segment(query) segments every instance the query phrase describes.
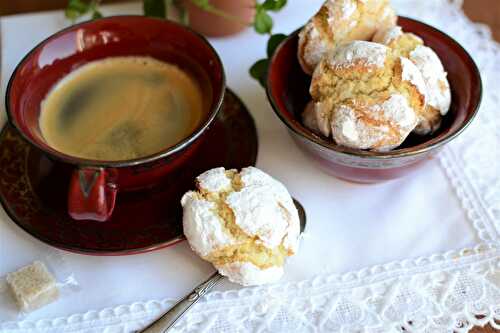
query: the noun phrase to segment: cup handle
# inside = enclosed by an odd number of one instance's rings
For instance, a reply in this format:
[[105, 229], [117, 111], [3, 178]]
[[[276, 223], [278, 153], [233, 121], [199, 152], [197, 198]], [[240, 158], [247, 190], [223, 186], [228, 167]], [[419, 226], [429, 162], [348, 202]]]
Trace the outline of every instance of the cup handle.
[[93, 220], [103, 222], [110, 218], [115, 206], [116, 196], [118, 189], [110, 171], [102, 168], [79, 168], [73, 172], [69, 186], [68, 197], [68, 212], [71, 217], [76, 220]]

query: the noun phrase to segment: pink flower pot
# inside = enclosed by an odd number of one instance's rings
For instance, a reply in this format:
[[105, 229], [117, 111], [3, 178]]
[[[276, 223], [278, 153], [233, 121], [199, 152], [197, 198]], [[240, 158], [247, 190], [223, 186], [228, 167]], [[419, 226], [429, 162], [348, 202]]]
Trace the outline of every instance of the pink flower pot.
[[212, 37], [218, 37], [230, 35], [237, 33], [245, 29], [252, 23], [255, 12], [255, 0], [210, 0], [210, 3], [219, 10], [235, 18], [234, 19], [228, 18], [205, 11], [195, 5], [189, 0], [184, 0], [183, 3], [189, 15], [190, 25], [194, 30], [204, 35]]

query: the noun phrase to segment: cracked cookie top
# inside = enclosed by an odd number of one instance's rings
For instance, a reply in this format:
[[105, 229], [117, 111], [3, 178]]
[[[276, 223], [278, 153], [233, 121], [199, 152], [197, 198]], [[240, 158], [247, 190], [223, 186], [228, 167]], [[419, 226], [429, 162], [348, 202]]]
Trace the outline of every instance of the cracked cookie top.
[[299, 36], [298, 59], [304, 71], [308, 74], [312, 74], [316, 66], [327, 53], [333, 51], [338, 45], [355, 40], [370, 40], [377, 30], [387, 27], [394, 26], [397, 18], [394, 10], [390, 7], [389, 0], [327, 0], [313, 17], [309, 21], [300, 32]]
[[209, 170], [197, 177], [196, 182], [197, 190], [186, 193], [182, 199], [184, 233], [192, 249], [204, 259], [212, 263], [222, 274], [227, 276], [231, 281], [245, 285], [253, 285], [277, 281], [282, 276], [285, 258], [297, 252], [300, 224], [297, 210], [289, 193], [281, 183], [257, 168], [249, 167], [242, 169], [239, 173], [235, 170], [227, 170], [220, 168]]
[[447, 74], [437, 54], [430, 48], [425, 45], [421, 38], [411, 33], [404, 33], [401, 27], [397, 26], [389, 29], [383, 29], [375, 34], [373, 41], [384, 44], [393, 49], [394, 53], [400, 56], [408, 58], [419, 70], [424, 80], [427, 90], [426, 101], [427, 99], [427, 106], [422, 112], [418, 113], [419, 122], [414, 132], [421, 135], [426, 135], [435, 132], [440, 126], [442, 117], [448, 112], [451, 102], [451, 93], [449, 83], [447, 79]]
[[426, 106], [426, 88], [425, 83], [419, 71], [413, 63], [407, 59], [399, 56], [389, 48], [380, 44], [363, 41], [355, 41], [339, 47], [321, 61], [314, 71], [310, 88], [310, 92], [315, 104], [314, 108], [319, 129], [323, 135], [333, 138], [337, 144], [359, 149], [370, 149], [380, 151], [390, 150], [400, 145], [418, 123], [417, 116]]

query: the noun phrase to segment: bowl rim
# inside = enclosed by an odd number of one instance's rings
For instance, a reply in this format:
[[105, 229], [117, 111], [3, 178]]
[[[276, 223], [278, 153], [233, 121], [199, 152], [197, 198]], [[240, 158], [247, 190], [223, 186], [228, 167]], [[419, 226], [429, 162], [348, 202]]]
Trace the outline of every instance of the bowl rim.
[[270, 60], [266, 80], [266, 93], [274, 112], [278, 117], [287, 127], [291, 131], [301, 137], [315, 144], [332, 151], [353, 157], [374, 160], [381, 160], [396, 159], [402, 157], [408, 157], [418, 155], [441, 147], [454, 139], [464, 131], [476, 117], [482, 101], [483, 91], [482, 79], [477, 65], [474, 60], [462, 45], [449, 35], [438, 29], [421, 21], [399, 15], [397, 19], [401, 19], [419, 24], [439, 34], [460, 49], [465, 55], [472, 65], [472, 74], [478, 79], [479, 87], [479, 92], [478, 97], [471, 114], [457, 129], [448, 133], [431, 144], [426, 144], [424, 141], [424, 146], [420, 148], [411, 147], [384, 152], [380, 152], [356, 149], [342, 146], [334, 143], [329, 143], [308, 129], [299, 121], [294, 124], [287, 119], [281, 112], [274, 97], [271, 86], [271, 69], [282, 47], [292, 39], [296, 38], [302, 28], [301, 27], [294, 31], [284, 40], [279, 45]]
[[[96, 19], [90, 19], [71, 25], [52, 34], [38, 43], [27, 53], [21, 59], [14, 69], [9, 79], [6, 89], [5, 100], [5, 108], [7, 116], [7, 120], [20, 134], [23, 139], [36, 148], [56, 159], [62, 162], [68, 163], [82, 167], [99, 168], [117, 168], [128, 167], [147, 164], [153, 162], [163, 159], [180, 151], [194, 143], [209, 127], [222, 107], [225, 95], [226, 87], [226, 76], [223, 63], [219, 55], [215, 49], [205, 37], [191, 28], [171, 20], [145, 16], [141, 15], [126, 14], [124, 15], [114, 15]], [[87, 26], [97, 22], [117, 20], [118, 19], [137, 19], [147, 21], [154, 21], [179, 27], [186, 30], [193, 35], [213, 53], [215, 60], [221, 68], [221, 81], [219, 87], [213, 87], [213, 89], [219, 89], [220, 93], [217, 100], [213, 101], [207, 117], [191, 134], [172, 146], [150, 155], [133, 159], [113, 161], [88, 159], [69, 155], [59, 151], [47, 145], [51, 149], [49, 150], [45, 147], [25, 134], [16, 121], [10, 108], [11, 91], [13, 83], [20, 69], [32, 55], [47, 43], [63, 35], [68, 32], [83, 26]]]

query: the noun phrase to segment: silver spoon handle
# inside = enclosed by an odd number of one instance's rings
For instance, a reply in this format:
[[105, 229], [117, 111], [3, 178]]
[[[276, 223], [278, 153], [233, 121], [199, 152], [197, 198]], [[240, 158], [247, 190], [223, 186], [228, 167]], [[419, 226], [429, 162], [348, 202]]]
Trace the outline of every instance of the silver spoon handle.
[[155, 321], [140, 332], [143, 333], [163, 333], [168, 331], [185, 313], [189, 309], [205, 294], [218, 284], [223, 277], [223, 276], [216, 272], [205, 281], [196, 287], [193, 291], [178, 302], [164, 314]]

